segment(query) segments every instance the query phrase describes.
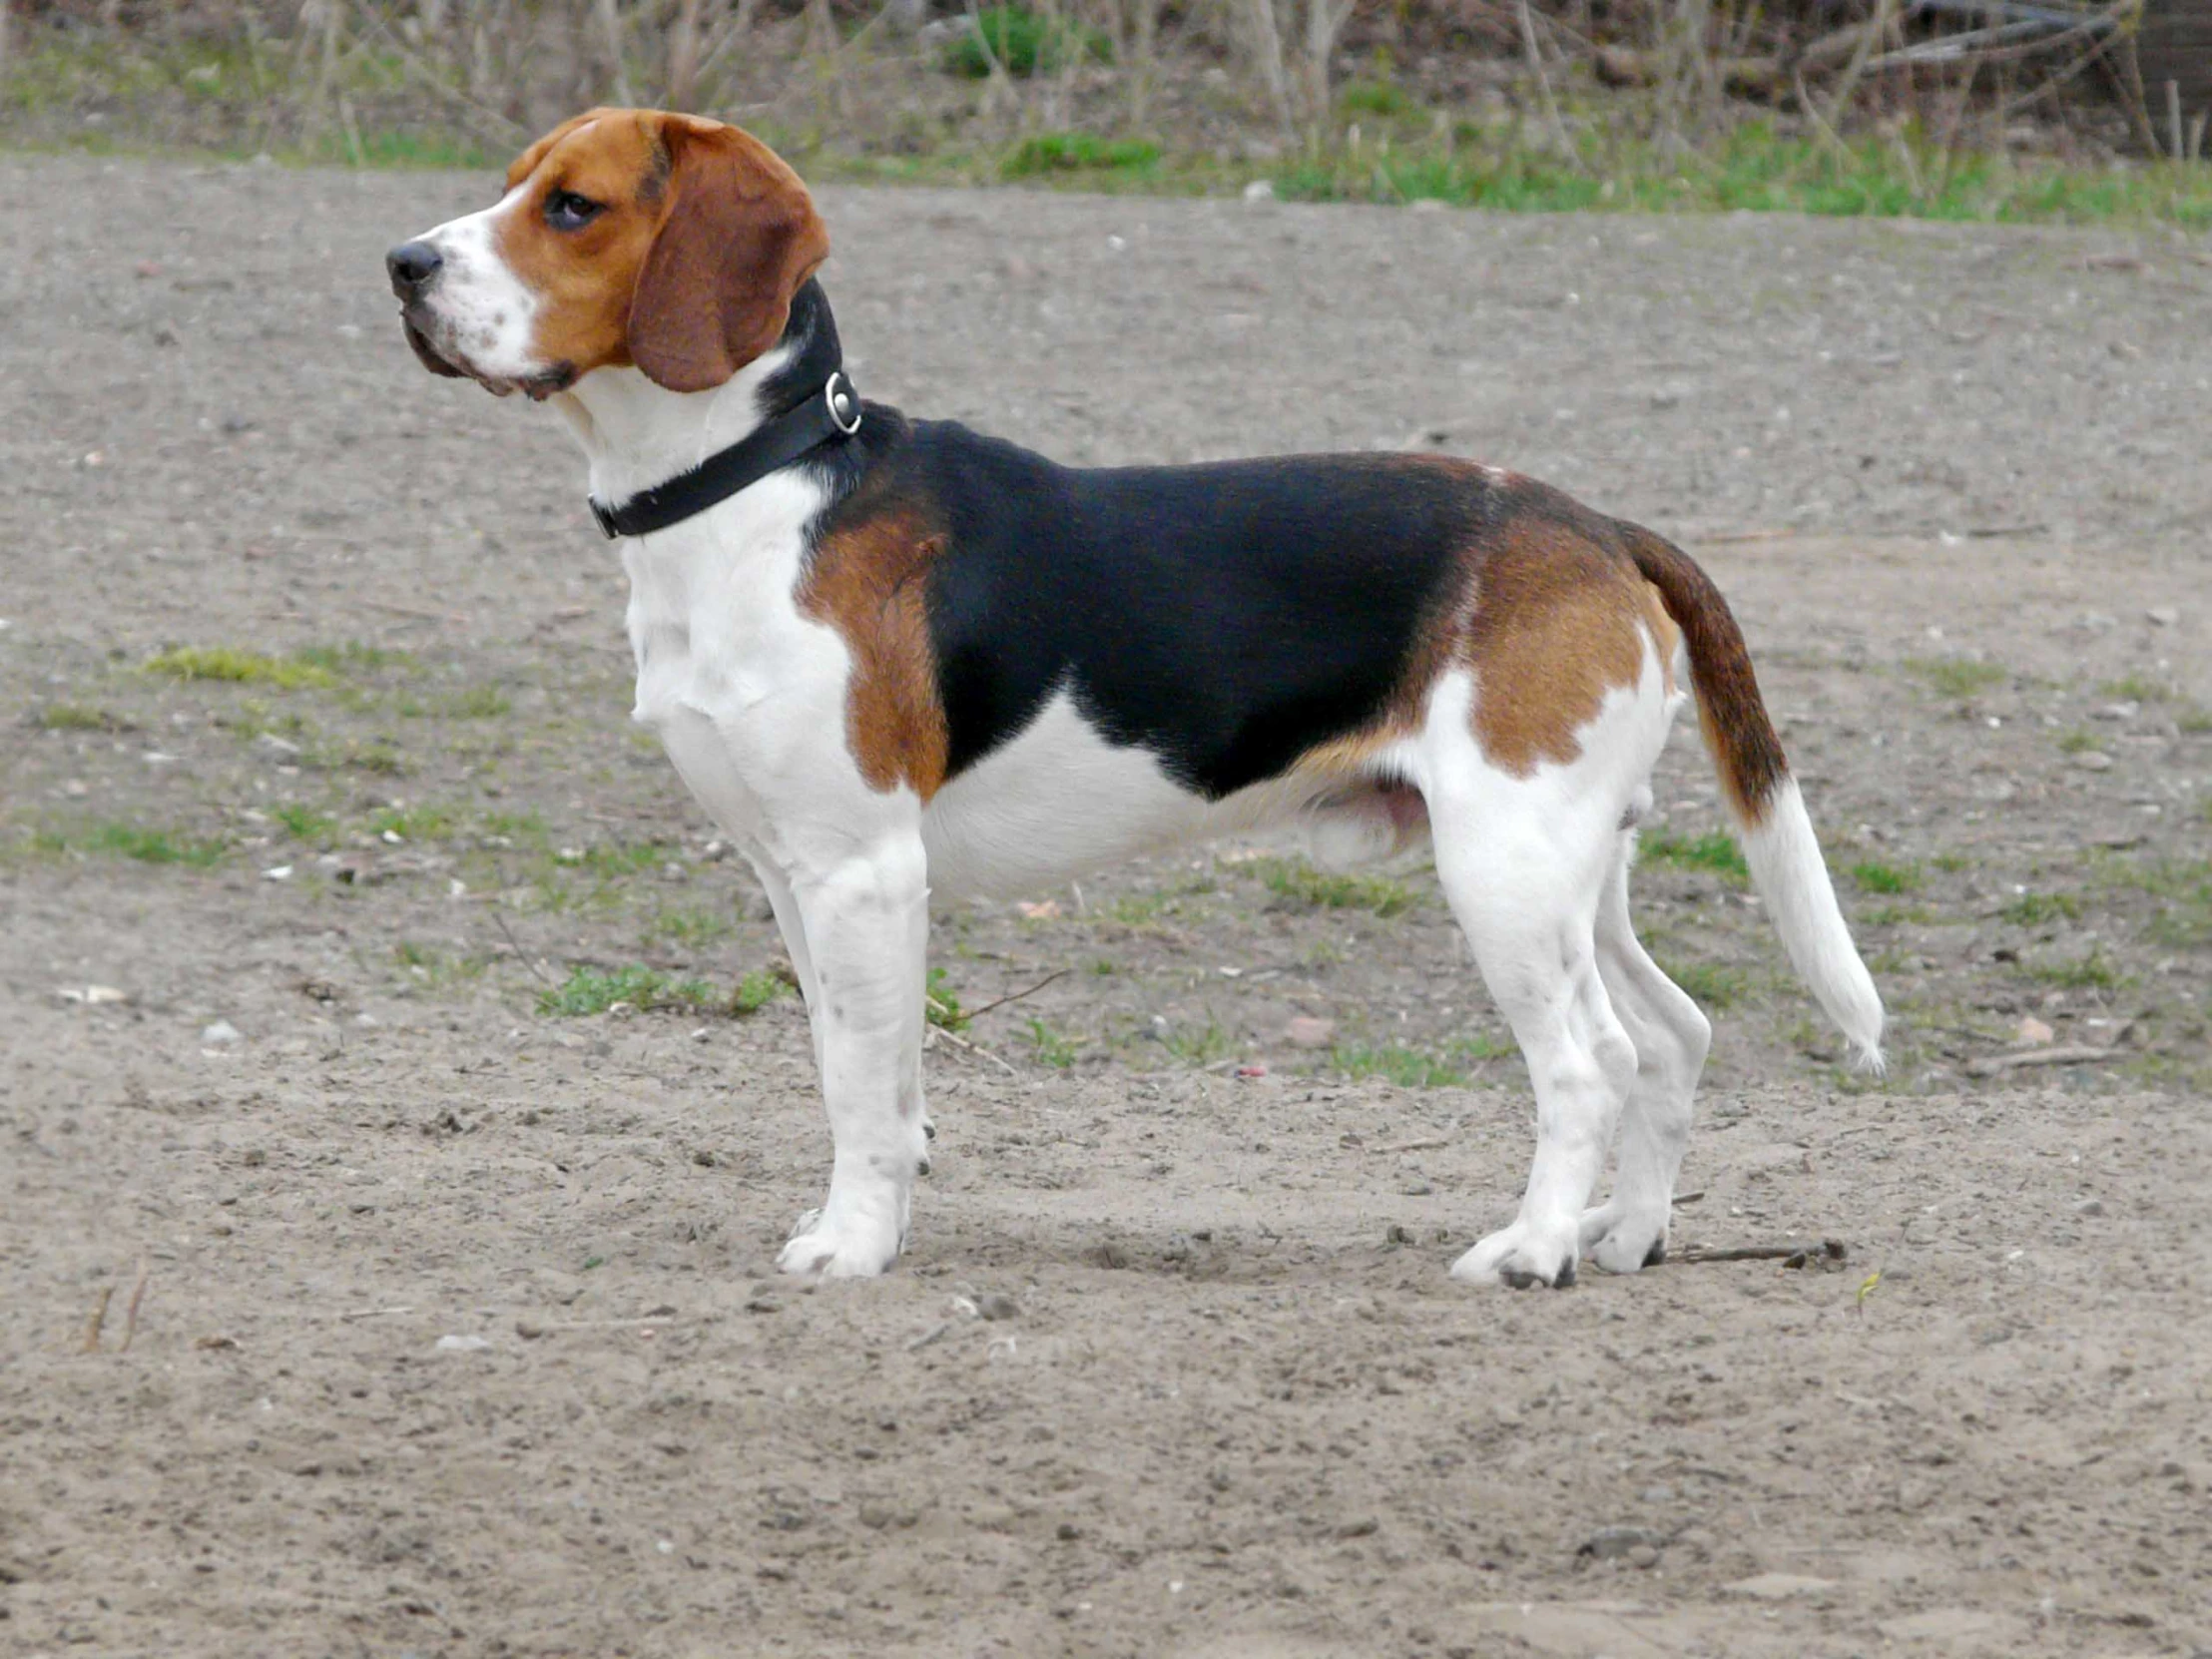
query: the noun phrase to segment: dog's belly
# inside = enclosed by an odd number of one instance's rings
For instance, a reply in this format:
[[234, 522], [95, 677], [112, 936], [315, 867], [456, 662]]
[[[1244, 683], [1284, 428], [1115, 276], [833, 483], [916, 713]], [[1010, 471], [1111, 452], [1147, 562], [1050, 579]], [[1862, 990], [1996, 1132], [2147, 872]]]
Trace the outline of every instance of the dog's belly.
[[1055, 696], [1021, 735], [936, 792], [923, 817], [923, 831], [932, 893], [948, 897], [998, 895], [1039, 890], [1106, 863], [1208, 833], [1225, 809], [1173, 780], [1146, 749], [1110, 745], [1087, 723], [1065, 693]]

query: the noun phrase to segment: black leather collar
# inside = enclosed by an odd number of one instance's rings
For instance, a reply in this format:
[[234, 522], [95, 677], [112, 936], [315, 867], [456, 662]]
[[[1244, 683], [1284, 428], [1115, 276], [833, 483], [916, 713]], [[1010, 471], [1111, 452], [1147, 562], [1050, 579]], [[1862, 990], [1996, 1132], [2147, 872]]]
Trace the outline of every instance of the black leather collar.
[[862, 412], [859, 394], [841, 368], [831, 371], [819, 392], [773, 418], [745, 438], [678, 475], [614, 505], [587, 497], [593, 515], [608, 539], [640, 536], [660, 531], [691, 518], [828, 443], [845, 441], [860, 429]]

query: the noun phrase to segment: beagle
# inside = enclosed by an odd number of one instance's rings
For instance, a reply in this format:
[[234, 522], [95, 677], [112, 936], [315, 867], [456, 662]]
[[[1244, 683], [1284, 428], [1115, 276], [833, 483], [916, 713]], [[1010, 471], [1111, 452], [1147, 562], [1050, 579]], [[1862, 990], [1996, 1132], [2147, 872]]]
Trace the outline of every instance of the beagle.
[[[913, 420], [852, 390], [817, 271], [830, 252], [826, 229], [797, 174], [746, 132], [692, 116], [601, 108], [559, 126], [514, 162], [499, 202], [393, 249], [386, 262], [409, 343], [428, 369], [552, 402], [587, 453], [592, 510], [622, 548], [637, 674], [635, 718], [656, 730], [687, 786], [758, 870], [802, 983], [834, 1146], [827, 1200], [801, 1219], [780, 1260], [792, 1274], [878, 1275], [900, 1254], [927, 1133], [921, 1071], [928, 897], [1035, 890], [1105, 861], [1222, 833], [1303, 826], [1328, 860], [1383, 853], [1429, 838], [1443, 890], [1527, 1062], [1538, 1110], [1534, 1160], [1517, 1217], [1460, 1256], [1450, 1271], [1467, 1283], [1568, 1286], [1582, 1257], [1624, 1273], [1660, 1261], [1710, 1026], [1632, 933], [1626, 881], [1650, 776], [1678, 707], [1690, 694], [1756, 882], [1800, 975], [1867, 1065], [1879, 1065], [1884, 1008], [1848, 930], [1731, 611], [1699, 566], [1663, 539], [1511, 472], [1432, 455], [1327, 455], [1170, 467], [1074, 469], [952, 423]], [[1592, 1196], [1617, 1140], [1616, 1184], [1602, 1205]]]

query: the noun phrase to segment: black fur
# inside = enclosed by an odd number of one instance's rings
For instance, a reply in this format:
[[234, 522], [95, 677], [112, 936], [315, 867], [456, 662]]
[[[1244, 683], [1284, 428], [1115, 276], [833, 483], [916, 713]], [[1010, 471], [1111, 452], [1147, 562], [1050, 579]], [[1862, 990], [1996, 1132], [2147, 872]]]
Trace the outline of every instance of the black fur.
[[865, 470], [817, 528], [828, 535], [895, 504], [920, 510], [944, 539], [929, 568], [928, 613], [954, 777], [1018, 735], [1062, 687], [1110, 741], [1148, 749], [1178, 781], [1214, 800], [1283, 773], [1303, 752], [1372, 723], [1402, 679], [1425, 620], [1456, 591], [1453, 577], [1492, 507], [1479, 474], [1382, 456], [1322, 456], [1151, 468], [1075, 470], [949, 422], [906, 422], [891, 409], [869, 406], [857, 461]]

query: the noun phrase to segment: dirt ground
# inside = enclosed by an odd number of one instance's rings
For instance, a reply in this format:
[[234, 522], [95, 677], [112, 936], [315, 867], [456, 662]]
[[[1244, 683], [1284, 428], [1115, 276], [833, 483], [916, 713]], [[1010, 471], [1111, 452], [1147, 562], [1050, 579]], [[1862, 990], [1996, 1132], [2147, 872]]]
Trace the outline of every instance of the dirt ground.
[[[838, 256], [825, 276], [864, 389], [1083, 461], [1421, 444], [1515, 465], [1680, 538], [1733, 596], [1897, 1029], [1887, 1083], [1850, 1078], [1718, 842], [1713, 782], [1687, 730], [1669, 753], [1636, 902], [1652, 947], [1712, 1009], [1719, 1029], [1668, 1266], [1551, 1295], [1471, 1294], [1444, 1268], [1513, 1206], [1528, 1150], [1527, 1090], [1421, 864], [1333, 882], [1276, 848], [1205, 849], [940, 920], [939, 995], [983, 1012], [928, 1060], [939, 1139], [907, 1262], [882, 1282], [809, 1288], [769, 1270], [829, 1163], [799, 1005], [722, 1006], [779, 953], [759, 892], [628, 721], [621, 572], [581, 510], [582, 471], [548, 415], [418, 371], [382, 295], [381, 249], [487, 195], [491, 180], [0, 158], [0, 1649], [34, 1655], [1510, 1655], [2183, 1654], [2212, 1651], [2212, 593], [2203, 546], [2212, 482], [2192, 419], [2212, 381], [2212, 257], [2164, 238], [1762, 219], [1598, 222], [1035, 196], [826, 191]], [[585, 1013], [630, 966], [663, 973], [683, 1007]], [[1845, 1260], [1696, 1262], [1690, 1252], [1827, 1241]]]

